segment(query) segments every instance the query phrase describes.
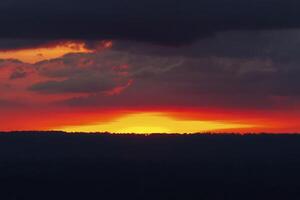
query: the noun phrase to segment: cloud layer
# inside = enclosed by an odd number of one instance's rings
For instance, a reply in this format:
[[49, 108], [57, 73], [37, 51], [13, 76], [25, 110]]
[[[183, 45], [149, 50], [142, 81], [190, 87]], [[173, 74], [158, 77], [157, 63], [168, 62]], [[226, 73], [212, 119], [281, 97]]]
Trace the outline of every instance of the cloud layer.
[[[0, 2], [0, 22], [2, 27], [0, 33], [0, 48], [12, 48], [43, 43], [48, 40], [57, 39], [82, 39], [86, 40], [103, 39], [125, 39], [139, 41], [145, 41], [163, 44], [184, 44], [195, 40], [213, 35], [217, 32], [231, 30], [260, 30], [300, 28], [300, 15], [297, 8], [300, 6], [300, 2], [296, 0], [246, 0], [242, 1], [238, 0], [204, 0], [200, 1], [196, 0], [181, 1], [168, 0], [162, 1], [158, 0], [144, 1], [135, 0], [131, 1], [112, 0], [108, 1], [88, 0], [83, 2], [80, 0], [54, 0], [50, 1], [46, 0], [29, 0], [25, 2], [14, 0], [5, 0]], [[10, 41], [6, 39], [19, 39], [16, 41]], [[30, 39], [25, 42], [24, 39]]]
[[143, 43], [124, 41], [115, 41], [112, 48], [102, 49], [89, 53], [72, 53], [59, 58], [47, 60], [33, 64], [28, 64], [15, 60], [2, 60], [0, 64], [1, 76], [2, 99], [22, 98], [36, 96], [35, 102], [41, 98], [55, 101], [62, 100], [68, 105], [89, 106], [103, 106], [107, 105], [116, 106], [136, 104], [149, 106], [154, 105], [178, 105], [223, 107], [258, 108], [273, 108], [277, 106], [289, 107], [297, 104], [300, 92], [298, 76], [300, 72], [297, 47], [300, 43], [299, 30], [289, 31], [268, 31], [226, 32], [220, 33], [213, 38], [208, 38], [197, 42], [192, 45], [181, 47], [165, 47]]
[[[247, 117], [252, 118], [248, 112], [260, 112], [255, 116], [260, 118], [261, 113], [268, 113], [264, 118], [273, 118], [275, 111], [282, 113], [278, 118], [293, 115], [293, 127], [297, 127], [296, 122], [299, 118], [300, 97], [300, 62], [299, 58], [300, 30], [273, 30], [231, 31], [217, 32], [214, 37], [203, 38], [192, 44], [174, 47], [127, 40], [116, 40], [112, 42], [85, 41], [85, 46], [91, 51], [83, 53], [70, 53], [57, 58], [53, 58], [30, 64], [14, 59], [8, 59], [0, 60], [0, 103], [1, 111], [5, 110], [15, 117], [17, 112], [21, 113], [25, 110], [33, 110], [37, 112], [51, 112], [60, 113], [62, 110], [75, 116], [74, 112], [80, 109], [96, 112], [109, 109], [117, 110], [148, 109], [188, 108], [194, 110], [198, 114], [202, 108], [212, 112], [216, 110], [220, 113], [224, 110], [237, 113], [234, 119]], [[225, 117], [221, 114], [211, 116], [208, 111], [200, 117], [207, 117], [211, 119]]]

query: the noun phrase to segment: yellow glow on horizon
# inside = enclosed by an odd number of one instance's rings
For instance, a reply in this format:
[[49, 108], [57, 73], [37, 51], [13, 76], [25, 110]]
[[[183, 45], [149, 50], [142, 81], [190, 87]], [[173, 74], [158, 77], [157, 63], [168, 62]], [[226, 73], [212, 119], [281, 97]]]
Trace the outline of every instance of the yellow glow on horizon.
[[105, 132], [105, 131], [113, 133], [142, 133], [146, 134], [157, 133], [189, 133], [204, 132], [231, 129], [248, 128], [253, 127], [253, 125], [234, 123], [214, 121], [208, 121], [186, 120], [175, 119], [170, 117], [163, 113], [151, 112], [141, 113], [129, 114], [125, 116], [119, 118], [113, 121], [89, 125], [84, 125], [72, 126], [64, 127], [57, 130], [60, 130], [70, 132]]
[[32, 64], [45, 60], [57, 58], [69, 53], [87, 53], [92, 52], [92, 51], [86, 48], [84, 43], [82, 42], [75, 42], [67, 41], [51, 46], [47, 47], [43, 47], [24, 49], [10, 50], [6, 50], [0, 51], [0, 59], [16, 59], [26, 63], [30, 63]]

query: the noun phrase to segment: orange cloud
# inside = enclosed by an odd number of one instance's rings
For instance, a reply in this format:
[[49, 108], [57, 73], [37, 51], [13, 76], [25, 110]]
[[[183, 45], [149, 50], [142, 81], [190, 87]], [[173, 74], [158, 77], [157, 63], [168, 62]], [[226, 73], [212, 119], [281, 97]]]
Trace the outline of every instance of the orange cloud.
[[[4, 50], [0, 51], [0, 59], [14, 59], [19, 60], [26, 63], [31, 63], [31, 64], [46, 60], [57, 58], [69, 53], [89, 53], [93, 52], [92, 50], [87, 48], [84, 42], [78, 41], [61, 41], [59, 42], [42, 46], [24, 49], [8, 50]], [[105, 47], [112, 47], [109, 45], [105, 45]]]

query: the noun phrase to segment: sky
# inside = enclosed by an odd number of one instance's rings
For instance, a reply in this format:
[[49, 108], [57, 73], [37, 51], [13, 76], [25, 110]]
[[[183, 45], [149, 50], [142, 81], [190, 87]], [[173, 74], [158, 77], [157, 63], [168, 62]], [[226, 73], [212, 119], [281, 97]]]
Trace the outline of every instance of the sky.
[[232, 132], [249, 132], [258, 133], [262, 132], [287, 133], [300, 132], [300, 58], [300, 15], [297, 9], [300, 5], [298, 0], [181, 0], [150, 1], [146, 0], [112, 0], [108, 1], [82, 0], [31, 0], [25, 1], [1, 0], [0, 8], [0, 131], [25, 130], [54, 130], [94, 132], [135, 133], [159, 133]]

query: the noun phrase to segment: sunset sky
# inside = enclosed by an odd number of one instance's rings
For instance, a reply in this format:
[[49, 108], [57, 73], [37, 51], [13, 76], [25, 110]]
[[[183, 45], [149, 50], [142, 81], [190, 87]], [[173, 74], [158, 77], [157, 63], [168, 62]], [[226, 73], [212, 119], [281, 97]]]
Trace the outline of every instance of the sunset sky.
[[5, 0], [0, 2], [0, 131], [27, 130], [54, 130], [94, 132], [135, 133], [160, 133], [231, 132], [266, 132], [283, 133], [300, 132], [300, 15], [298, 11], [299, 2], [292, 0], [281, 1], [255, 0], [227, 0], [155, 1], [122, 1], [118, 0], [104, 1], [87, 0], [84, 5], [75, 0], [53, 1], [31, 0], [22, 2]]

